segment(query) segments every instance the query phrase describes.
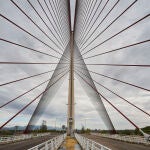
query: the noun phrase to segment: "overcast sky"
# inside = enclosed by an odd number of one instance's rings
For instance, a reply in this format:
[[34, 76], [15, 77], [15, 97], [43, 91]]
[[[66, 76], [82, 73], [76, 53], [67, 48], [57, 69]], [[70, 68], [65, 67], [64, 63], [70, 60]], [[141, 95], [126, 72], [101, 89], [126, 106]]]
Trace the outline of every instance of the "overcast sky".
[[[81, 128], [82, 125], [85, 125], [85, 118], [86, 120], [86, 127], [96, 129], [106, 129], [106, 128], [95, 108], [77, 79], [75, 77], [75, 100], [76, 104], [75, 106], [76, 128]], [[150, 46], [149, 42], [144, 44], [105, 55], [85, 60], [85, 63], [95, 63], [146, 64], [150, 64]], [[150, 19], [149, 17], [132, 27], [127, 31], [120, 34], [113, 39], [98, 47], [93, 51], [92, 51], [83, 57], [89, 56], [110, 50], [145, 40], [150, 39]], [[128, 67], [89, 66], [87, 69], [100, 73], [140, 86], [145, 88], [150, 89], [150, 68]], [[120, 95], [147, 112], [150, 113], [150, 93], [100, 76], [91, 73], [92, 78]], [[57, 120], [57, 126], [59, 126], [66, 123], [67, 110], [68, 92], [68, 76], [49, 105], [44, 114], [39, 120], [38, 124], [41, 124], [42, 120], [46, 120], [49, 126], [55, 126], [55, 120]], [[150, 6], [148, 0], [140, 0], [129, 10], [92, 44], [84, 51], [86, 51], [118, 32], [124, 28], [150, 13]], [[37, 62], [58, 62], [58, 59], [40, 54], [0, 41], [0, 61], [14, 61]], [[41, 51], [60, 57], [57, 53], [51, 50], [33, 38], [6, 21], [6, 20], [0, 17], [0, 37], [11, 41], [16, 42]], [[54, 49], [58, 49], [39, 29], [8, 0], [0, 0], [0, 13], [12, 20], [53, 47]], [[57, 65], [0, 65], [0, 84], [28, 76], [54, 69]], [[0, 87], [0, 105], [1, 105], [23, 93], [51, 77], [52, 73], [50, 73], [8, 85]], [[140, 127], [142, 127], [150, 125], [150, 118], [143, 113], [136, 109], [96, 84], [98, 90], [116, 106], [120, 110], [125, 114], [136, 124]], [[46, 85], [45, 83], [44, 85], [38, 88], [26, 95], [18, 99], [14, 102], [0, 109], [0, 126], [45, 89]], [[104, 29], [124, 10], [134, 1], [132, 0], [121, 0], [118, 4], [98, 29], [93, 36], [94, 37]], [[120, 129], [135, 128], [127, 121], [107, 103], [103, 101], [105, 106], [116, 129]], [[14, 0], [41, 28], [48, 33], [51, 38], [59, 44], [57, 41], [49, 31], [41, 20], [35, 13], [31, 6], [24, 0]], [[23, 125], [27, 125], [28, 122], [39, 100], [39, 98], [6, 126]], [[101, 15], [97, 20], [91, 31], [95, 29], [98, 24], [108, 12], [116, 2], [118, 0], [110, 0]], [[36, 0], [30, 0], [35, 7], [40, 13], [47, 24], [52, 28], [52, 26], [41, 9]], [[101, 5], [97, 13], [93, 19], [94, 20], [106, 2], [106, 0], [103, 0]], [[72, 17], [74, 15], [74, 9], [75, 1], [71, 0]], [[43, 1], [40, 0], [47, 13], [49, 13]], [[92, 38], [87, 42], [91, 42]]]

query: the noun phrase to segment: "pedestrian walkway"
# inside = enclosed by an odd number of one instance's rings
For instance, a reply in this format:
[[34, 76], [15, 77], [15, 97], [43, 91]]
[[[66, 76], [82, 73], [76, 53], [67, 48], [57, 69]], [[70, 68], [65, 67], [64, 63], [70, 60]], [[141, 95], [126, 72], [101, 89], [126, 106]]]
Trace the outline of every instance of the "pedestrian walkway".
[[79, 144], [77, 142], [75, 138], [68, 136], [67, 136], [64, 142], [60, 148], [59, 150], [81, 150], [81, 148]]

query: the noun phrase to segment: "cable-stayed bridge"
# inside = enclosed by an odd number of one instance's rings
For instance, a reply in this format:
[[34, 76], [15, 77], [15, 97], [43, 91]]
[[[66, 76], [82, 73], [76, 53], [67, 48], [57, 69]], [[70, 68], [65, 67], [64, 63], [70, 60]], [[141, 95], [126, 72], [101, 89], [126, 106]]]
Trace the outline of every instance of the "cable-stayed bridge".
[[[33, 149], [57, 149], [63, 147], [69, 150], [68, 146], [61, 143], [73, 143], [83, 149], [144, 149], [148, 149], [150, 134], [141, 129], [150, 125], [150, 105], [149, 101], [150, 83], [149, 77], [150, 61], [150, 54], [149, 50], [150, 46], [149, 28], [150, 22], [150, 7], [147, 0], [131, 0], [127, 1], [121, 0], [36, 0], [1, 0], [0, 11], [0, 43], [1, 47], [0, 56], [0, 67], [1, 71], [0, 80], [0, 129], [2, 134], [14, 125], [20, 125], [24, 126], [21, 136], [11, 138], [1, 137], [1, 140], [4, 145], [0, 145], [0, 149], [9, 149], [12, 145], [7, 144], [15, 140], [14, 149], [27, 149], [34, 147]], [[66, 134], [55, 137], [55, 134], [47, 134], [32, 135], [42, 120], [46, 120], [48, 125], [52, 126], [52, 118], [56, 129], [56, 121], [66, 125]], [[91, 135], [80, 135], [75, 132], [81, 128], [83, 120], [85, 120], [84, 128], [107, 130], [107, 134], [91, 133]], [[135, 129], [142, 135], [131, 138], [133, 136], [119, 136], [118, 130]], [[37, 145], [49, 139], [49, 141], [41, 145]], [[145, 145], [135, 145], [138, 143], [147, 144]], [[23, 144], [16, 142], [23, 140]], [[41, 140], [44, 136], [45, 140]], [[95, 136], [97, 140], [95, 144]], [[33, 141], [29, 141], [32, 137]], [[114, 142], [116, 145], [110, 144]], [[135, 144], [125, 143], [130, 142]]]

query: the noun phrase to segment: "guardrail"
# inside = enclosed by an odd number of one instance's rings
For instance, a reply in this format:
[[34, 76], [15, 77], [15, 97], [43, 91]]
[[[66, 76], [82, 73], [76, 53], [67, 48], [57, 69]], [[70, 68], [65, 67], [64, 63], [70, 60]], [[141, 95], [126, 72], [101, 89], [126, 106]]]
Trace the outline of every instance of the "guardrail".
[[83, 149], [88, 150], [112, 150], [108, 148], [103, 145], [100, 144], [94, 141], [80, 135], [76, 133], [75, 132], [75, 136], [78, 142]]
[[66, 137], [66, 134], [64, 134], [59, 136], [58, 136], [51, 139], [47, 141], [36, 146], [29, 149], [27, 150], [55, 150], [59, 148]]
[[133, 135], [125, 135], [113, 134], [115, 135], [111, 134], [113, 135], [109, 134], [105, 134], [95, 133], [90, 133], [93, 135], [104, 137], [113, 139], [123, 141], [132, 143], [143, 144], [150, 145], [150, 141], [146, 140], [143, 136]]
[[17, 141], [29, 139], [39, 137], [50, 135], [50, 133], [42, 133], [40, 134], [24, 134], [16, 136], [0, 136], [0, 144], [8, 143], [12, 142], [16, 142]]

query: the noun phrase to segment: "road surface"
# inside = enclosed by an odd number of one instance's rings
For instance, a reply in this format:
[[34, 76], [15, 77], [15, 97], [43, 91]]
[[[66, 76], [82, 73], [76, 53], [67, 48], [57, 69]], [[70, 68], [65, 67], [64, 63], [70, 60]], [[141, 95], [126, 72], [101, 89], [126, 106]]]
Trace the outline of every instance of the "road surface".
[[134, 144], [121, 141], [111, 139], [98, 136], [92, 135], [84, 135], [84, 136], [97, 142], [98, 143], [99, 143], [113, 150], [150, 150], [150, 145], [148, 146], [138, 144]]
[[26, 140], [24, 141], [20, 141], [13, 143], [6, 144], [4, 145], [0, 145], [0, 150], [26, 150], [33, 147], [46, 141], [56, 136], [58, 136], [53, 134], [51, 135], [40, 137], [35, 138]]

